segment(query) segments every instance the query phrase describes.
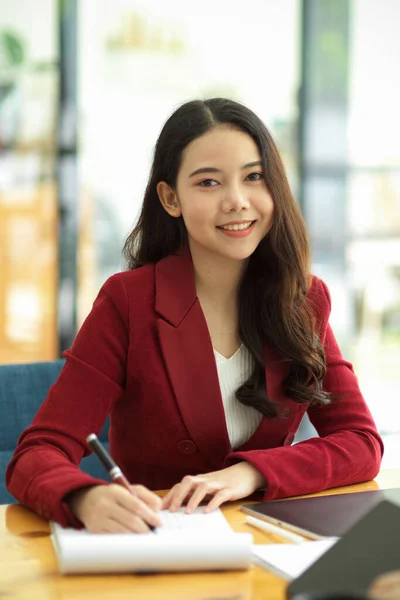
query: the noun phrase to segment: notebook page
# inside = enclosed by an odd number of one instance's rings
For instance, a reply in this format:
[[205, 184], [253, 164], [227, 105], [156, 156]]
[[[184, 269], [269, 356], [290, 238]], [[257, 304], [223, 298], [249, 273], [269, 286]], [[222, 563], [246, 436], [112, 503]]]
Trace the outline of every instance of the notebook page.
[[173, 532], [193, 532], [206, 535], [232, 532], [232, 530], [219, 508], [211, 513], [205, 514], [203, 507], [198, 507], [192, 514], [184, 514], [184, 508], [180, 508], [178, 511], [173, 513], [168, 510], [164, 510], [160, 512], [160, 516], [163, 526], [155, 530], [156, 535], [164, 535]]
[[273, 572], [279, 576], [290, 580], [296, 578], [302, 573], [326, 552], [339, 538], [329, 538], [323, 540], [313, 541], [296, 544], [279, 544], [257, 545], [253, 545], [253, 562], [256, 564]]

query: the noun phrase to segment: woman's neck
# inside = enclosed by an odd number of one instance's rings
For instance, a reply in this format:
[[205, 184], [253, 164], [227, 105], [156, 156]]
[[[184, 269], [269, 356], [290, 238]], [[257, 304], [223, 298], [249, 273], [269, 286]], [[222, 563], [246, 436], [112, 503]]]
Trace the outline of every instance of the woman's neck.
[[219, 300], [218, 304], [232, 303], [233, 300], [236, 305], [237, 292], [243, 272], [247, 265], [247, 261], [237, 261], [204, 252], [199, 252], [191, 248], [192, 259], [194, 267], [195, 283], [198, 297], [204, 296]]

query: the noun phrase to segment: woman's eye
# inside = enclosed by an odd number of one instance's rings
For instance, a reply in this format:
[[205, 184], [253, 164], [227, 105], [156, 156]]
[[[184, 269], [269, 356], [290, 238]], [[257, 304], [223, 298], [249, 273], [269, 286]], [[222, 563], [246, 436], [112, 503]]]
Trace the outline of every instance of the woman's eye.
[[246, 177], [251, 181], [258, 181], [263, 179], [263, 174], [261, 173], [255, 172], [250, 174]]
[[218, 184], [217, 183], [215, 180], [210, 179], [206, 179], [198, 183], [201, 187], [213, 187]]

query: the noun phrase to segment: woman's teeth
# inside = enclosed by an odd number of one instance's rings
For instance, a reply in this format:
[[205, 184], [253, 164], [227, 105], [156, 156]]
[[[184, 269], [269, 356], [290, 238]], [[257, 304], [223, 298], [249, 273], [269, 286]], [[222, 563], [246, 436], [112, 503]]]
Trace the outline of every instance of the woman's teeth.
[[220, 228], [225, 230], [234, 231], [243, 230], [249, 228], [253, 223], [254, 222], [251, 222], [243, 224], [228, 225], [224, 226], [220, 226]]

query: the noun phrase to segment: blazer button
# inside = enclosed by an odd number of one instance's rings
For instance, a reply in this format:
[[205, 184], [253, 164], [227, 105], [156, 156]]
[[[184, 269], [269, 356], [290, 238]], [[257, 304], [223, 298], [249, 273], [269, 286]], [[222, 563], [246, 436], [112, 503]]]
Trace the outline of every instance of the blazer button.
[[287, 434], [284, 440], [283, 446], [291, 446], [294, 440], [295, 436], [296, 435], [292, 432], [291, 432]]
[[196, 452], [196, 447], [194, 443], [190, 440], [182, 440], [182, 441], [178, 443], [177, 448], [178, 446], [178, 451], [183, 454], [192, 454]]

